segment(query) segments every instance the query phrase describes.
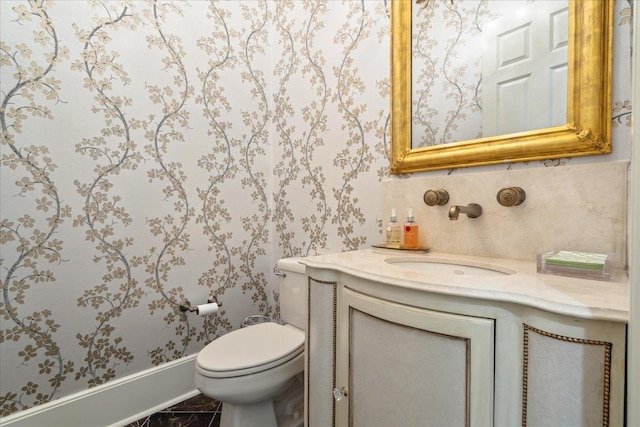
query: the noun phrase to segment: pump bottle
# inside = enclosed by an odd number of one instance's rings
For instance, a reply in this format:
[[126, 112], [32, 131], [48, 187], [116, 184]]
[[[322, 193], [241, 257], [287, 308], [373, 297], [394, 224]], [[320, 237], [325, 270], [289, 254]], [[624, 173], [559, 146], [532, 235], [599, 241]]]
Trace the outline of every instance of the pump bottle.
[[402, 229], [401, 224], [397, 222], [396, 209], [392, 208], [390, 221], [388, 223], [386, 229], [386, 246], [390, 248], [399, 248], [401, 244], [401, 237]]
[[419, 229], [418, 225], [414, 220], [413, 213], [410, 207], [407, 211], [407, 221], [404, 226], [404, 245], [403, 245], [405, 249], [419, 249]]

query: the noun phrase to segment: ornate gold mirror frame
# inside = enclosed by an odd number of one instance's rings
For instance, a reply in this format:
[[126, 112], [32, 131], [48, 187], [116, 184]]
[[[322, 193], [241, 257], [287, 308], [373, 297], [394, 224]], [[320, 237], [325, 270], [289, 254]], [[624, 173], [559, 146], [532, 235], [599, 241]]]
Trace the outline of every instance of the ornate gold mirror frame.
[[490, 137], [416, 149], [411, 149], [411, 92], [411, 55], [412, 47], [411, 0], [391, 0], [391, 45], [392, 69], [391, 132], [392, 144], [390, 173], [399, 174], [430, 170], [457, 168], [493, 164], [604, 154], [611, 153], [611, 138], [613, 0], [599, 0], [595, 1], [569, 0], [569, 50], [567, 125], [517, 133]]

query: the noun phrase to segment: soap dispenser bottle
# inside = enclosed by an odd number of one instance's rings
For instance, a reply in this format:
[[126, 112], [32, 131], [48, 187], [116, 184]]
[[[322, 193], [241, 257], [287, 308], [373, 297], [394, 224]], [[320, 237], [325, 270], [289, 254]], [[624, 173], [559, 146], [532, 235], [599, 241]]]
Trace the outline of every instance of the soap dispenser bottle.
[[390, 248], [400, 248], [401, 242], [401, 225], [397, 222], [396, 209], [392, 208], [390, 221], [387, 225], [386, 232], [386, 246]]
[[404, 248], [409, 249], [419, 249], [419, 229], [418, 225], [414, 220], [413, 213], [410, 207], [407, 211], [407, 221], [404, 226]]

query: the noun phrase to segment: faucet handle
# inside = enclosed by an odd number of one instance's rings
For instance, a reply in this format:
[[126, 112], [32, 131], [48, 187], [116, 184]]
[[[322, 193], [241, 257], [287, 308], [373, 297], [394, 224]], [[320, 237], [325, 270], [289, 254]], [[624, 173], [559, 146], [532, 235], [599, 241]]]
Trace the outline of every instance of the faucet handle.
[[499, 190], [496, 197], [499, 204], [503, 206], [508, 207], [517, 206], [524, 202], [526, 198], [526, 194], [524, 190], [520, 187], [506, 187]]
[[443, 189], [434, 190], [429, 188], [424, 194], [423, 199], [425, 203], [429, 206], [435, 206], [437, 205], [442, 206], [448, 203], [449, 199], [449, 195], [447, 191]]

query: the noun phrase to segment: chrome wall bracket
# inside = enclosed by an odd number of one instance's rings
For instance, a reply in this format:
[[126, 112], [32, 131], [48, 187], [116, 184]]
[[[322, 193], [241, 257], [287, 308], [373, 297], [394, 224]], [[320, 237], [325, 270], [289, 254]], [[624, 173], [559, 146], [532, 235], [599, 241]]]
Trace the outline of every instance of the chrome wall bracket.
[[[192, 312], [198, 312], [198, 307], [196, 306], [192, 306], [188, 299], [186, 299], [183, 303], [179, 305], [179, 307], [180, 311], [185, 312], [187, 311]], [[207, 300], [207, 303], [215, 303], [220, 307], [223, 305], [217, 300], [216, 296], [212, 295], [210, 295]]]

